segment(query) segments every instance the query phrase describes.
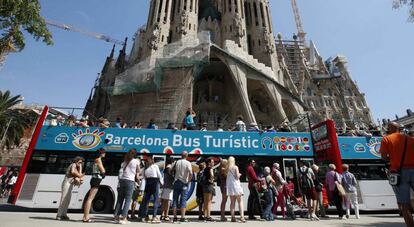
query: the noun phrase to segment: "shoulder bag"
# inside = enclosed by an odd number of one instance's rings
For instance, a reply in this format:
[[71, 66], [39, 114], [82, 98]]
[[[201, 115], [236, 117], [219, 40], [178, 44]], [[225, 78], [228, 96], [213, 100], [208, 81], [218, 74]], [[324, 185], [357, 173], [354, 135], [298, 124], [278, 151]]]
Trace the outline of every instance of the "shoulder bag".
[[399, 169], [394, 173], [389, 173], [389, 184], [392, 186], [399, 186], [401, 182], [401, 171], [403, 167], [404, 162], [407, 148], [407, 136], [405, 136], [404, 149], [400, 164]]

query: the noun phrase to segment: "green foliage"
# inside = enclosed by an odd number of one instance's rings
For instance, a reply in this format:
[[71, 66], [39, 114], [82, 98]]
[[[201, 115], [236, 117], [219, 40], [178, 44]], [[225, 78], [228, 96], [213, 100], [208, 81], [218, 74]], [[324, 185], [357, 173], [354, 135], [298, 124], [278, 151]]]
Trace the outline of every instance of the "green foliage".
[[393, 3], [393, 7], [394, 9], [398, 9], [404, 6], [408, 6], [409, 8], [409, 14], [408, 21], [410, 22], [414, 22], [414, 0], [394, 0]]
[[41, 7], [38, 0], [0, 0], [0, 55], [7, 51], [12, 47], [19, 51], [21, 51], [25, 46], [25, 40], [23, 31], [25, 31], [34, 37], [36, 41], [41, 40], [48, 45], [53, 45], [52, 36], [48, 29], [44, 18], [40, 16], [40, 11]]
[[[20, 141], [24, 134], [25, 130], [31, 127], [36, 122], [37, 116], [35, 113], [29, 110], [12, 109], [12, 107], [19, 103], [22, 99], [20, 95], [16, 96], [11, 96], [10, 91], [2, 92], [0, 90], [0, 149], [6, 148], [9, 149], [20, 144]], [[3, 139], [3, 135], [6, 135], [5, 140], [1, 141]]]

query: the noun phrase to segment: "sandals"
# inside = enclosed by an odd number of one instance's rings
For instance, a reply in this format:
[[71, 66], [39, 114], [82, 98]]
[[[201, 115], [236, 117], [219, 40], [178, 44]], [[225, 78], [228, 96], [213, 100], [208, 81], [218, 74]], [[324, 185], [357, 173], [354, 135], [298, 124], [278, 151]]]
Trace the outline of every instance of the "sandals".
[[91, 219], [86, 219], [88, 220], [82, 220], [83, 223], [91, 223], [95, 222]]
[[240, 220], [241, 223], [246, 223], [246, 220], [243, 216]]

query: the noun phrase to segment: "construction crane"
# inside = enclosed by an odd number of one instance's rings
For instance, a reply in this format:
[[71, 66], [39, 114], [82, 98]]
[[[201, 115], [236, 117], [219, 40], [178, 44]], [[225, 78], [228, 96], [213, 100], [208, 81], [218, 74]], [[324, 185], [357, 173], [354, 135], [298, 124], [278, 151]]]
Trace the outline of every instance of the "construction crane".
[[87, 36], [94, 37], [94, 38], [118, 45], [124, 45], [124, 42], [115, 39], [105, 35], [93, 32], [82, 30], [74, 27], [70, 25], [59, 23], [54, 21], [46, 20], [46, 24], [68, 31], [76, 32]]
[[291, 0], [291, 3], [295, 19], [295, 21], [297, 29], [299, 40], [304, 43], [305, 43], [306, 40], [305, 39], [306, 34], [304, 31], [304, 30], [300, 14], [297, 4], [296, 0]]

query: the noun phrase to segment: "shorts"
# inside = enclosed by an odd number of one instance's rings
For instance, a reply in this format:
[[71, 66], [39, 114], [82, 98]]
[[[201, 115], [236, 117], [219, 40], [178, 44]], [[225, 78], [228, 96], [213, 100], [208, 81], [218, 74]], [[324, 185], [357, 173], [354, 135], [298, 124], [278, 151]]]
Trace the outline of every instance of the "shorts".
[[132, 200], [135, 201], [137, 201], [140, 195], [141, 195], [139, 187], [135, 187], [134, 191], [133, 192]]
[[317, 194], [315, 188], [312, 187], [312, 188], [306, 190], [305, 194], [306, 198], [307, 199], [316, 200], [317, 198]]
[[401, 174], [401, 182], [399, 186], [397, 186], [393, 187], [394, 190], [396, 195], [397, 201], [400, 204], [411, 204], [410, 195], [410, 189], [414, 190], [414, 169], [402, 169]]
[[172, 201], [173, 197], [173, 189], [168, 188], [164, 188], [163, 190], [162, 188], [161, 199]]
[[203, 193], [205, 193], [212, 194], [214, 197], [215, 193], [215, 188], [213, 184], [209, 184], [209, 185], [203, 187]]
[[99, 187], [101, 183], [102, 179], [98, 178], [92, 177], [90, 181], [90, 184], [91, 188], [99, 188]]
[[173, 200], [172, 207], [175, 208], [186, 208], [188, 184], [186, 184], [182, 182], [179, 180], [178, 180], [174, 182], [173, 196]]

